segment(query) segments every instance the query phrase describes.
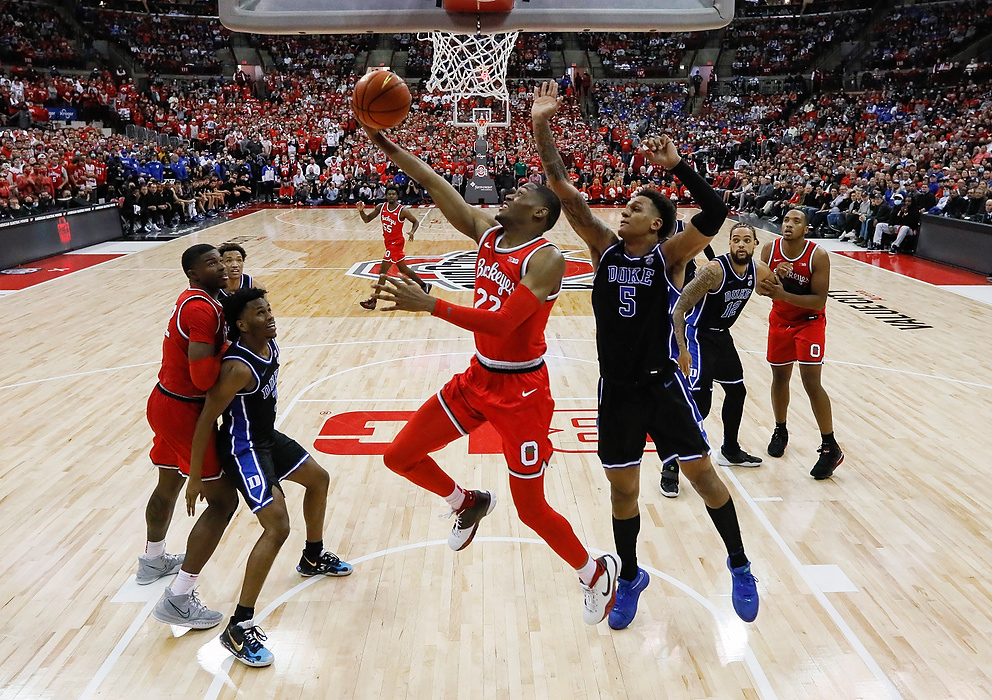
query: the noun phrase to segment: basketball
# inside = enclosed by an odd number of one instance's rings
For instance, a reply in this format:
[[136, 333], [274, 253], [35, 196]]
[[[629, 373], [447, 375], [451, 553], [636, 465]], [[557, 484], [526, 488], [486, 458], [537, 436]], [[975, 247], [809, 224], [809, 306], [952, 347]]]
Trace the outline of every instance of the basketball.
[[359, 122], [373, 129], [386, 129], [399, 125], [407, 115], [411, 106], [411, 95], [408, 87], [402, 78], [389, 70], [378, 70], [366, 74], [356, 84], [352, 99], [352, 109]]

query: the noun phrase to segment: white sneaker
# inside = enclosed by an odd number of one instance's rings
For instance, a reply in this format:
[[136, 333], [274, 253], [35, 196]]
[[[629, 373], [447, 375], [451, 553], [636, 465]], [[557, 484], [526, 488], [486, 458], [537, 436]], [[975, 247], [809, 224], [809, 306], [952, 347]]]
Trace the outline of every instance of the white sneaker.
[[184, 560], [184, 554], [172, 555], [168, 554], [164, 554], [160, 556], [152, 559], [147, 559], [143, 556], [139, 556], [138, 570], [136, 576], [136, 583], [140, 585], [147, 585], [163, 577], [178, 573]]
[[455, 515], [455, 523], [449, 535], [448, 540], [449, 547], [455, 551], [461, 551], [469, 545], [474, 537], [481, 519], [492, 512], [496, 504], [496, 498], [494, 494], [488, 491], [480, 490], [466, 492], [465, 501], [460, 509], [451, 511], [448, 515]]
[[151, 615], [158, 621], [172, 625], [196, 629], [205, 629], [213, 627], [220, 623], [225, 617], [222, 613], [208, 609], [198, 598], [195, 589], [186, 594], [178, 595], [173, 594], [171, 588], [167, 588], [162, 597], [153, 610]]
[[587, 624], [596, 625], [604, 619], [614, 607], [618, 577], [619, 562], [616, 556], [612, 554], [607, 554], [596, 559], [597, 569], [590, 586], [582, 585], [584, 597], [584, 606], [583, 619]]

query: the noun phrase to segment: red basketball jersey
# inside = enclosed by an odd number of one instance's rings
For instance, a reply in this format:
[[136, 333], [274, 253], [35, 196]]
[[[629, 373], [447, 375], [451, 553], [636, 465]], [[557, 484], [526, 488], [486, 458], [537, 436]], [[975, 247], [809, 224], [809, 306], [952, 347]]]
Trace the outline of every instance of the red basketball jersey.
[[382, 226], [384, 240], [388, 242], [398, 239], [402, 240], [403, 234], [403, 220], [401, 217], [403, 206], [398, 204], [395, 210], [390, 210], [388, 203], [383, 203], [380, 213], [380, 218]]
[[[792, 272], [782, 280], [785, 291], [795, 294], [811, 294], [811, 284], [812, 260], [817, 245], [807, 240], [801, 254], [796, 259], [791, 259], [784, 255], [781, 249], [782, 239], [776, 239], [773, 243], [772, 251], [769, 261], [769, 267], [773, 272], [780, 263], [787, 262], [792, 264]], [[788, 325], [815, 320], [825, 315], [825, 307], [818, 310], [800, 307], [784, 301], [773, 300], [770, 321]]]
[[158, 377], [160, 385], [168, 391], [186, 397], [202, 397], [205, 393], [193, 383], [190, 372], [188, 351], [190, 342], [212, 343], [217, 352], [221, 352], [226, 341], [226, 326], [221, 305], [201, 289], [188, 288], [179, 297], [174, 308], [163, 343], [163, 355], [162, 366]]
[[[477, 260], [474, 307], [494, 311], [501, 307], [526, 274], [529, 261], [537, 250], [554, 245], [542, 237], [511, 249], [505, 249], [498, 246], [502, 236], [502, 227], [497, 226], [485, 233], [480, 240]], [[550, 313], [560, 291], [560, 287], [547, 300], [538, 311], [531, 316], [509, 336], [500, 338], [479, 333], [474, 336], [478, 356], [484, 364], [501, 369], [520, 369], [539, 365], [546, 350], [544, 332]]]

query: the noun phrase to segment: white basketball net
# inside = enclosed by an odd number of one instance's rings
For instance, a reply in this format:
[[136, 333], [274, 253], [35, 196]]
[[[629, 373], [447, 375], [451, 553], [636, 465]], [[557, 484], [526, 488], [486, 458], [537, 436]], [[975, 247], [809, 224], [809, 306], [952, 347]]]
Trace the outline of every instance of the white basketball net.
[[426, 85], [428, 91], [438, 90], [452, 94], [455, 99], [475, 97], [492, 97], [505, 101], [509, 99], [506, 77], [509, 57], [519, 33], [466, 35], [441, 32], [431, 32], [426, 35], [420, 35], [421, 40], [431, 40], [434, 49], [431, 76]]

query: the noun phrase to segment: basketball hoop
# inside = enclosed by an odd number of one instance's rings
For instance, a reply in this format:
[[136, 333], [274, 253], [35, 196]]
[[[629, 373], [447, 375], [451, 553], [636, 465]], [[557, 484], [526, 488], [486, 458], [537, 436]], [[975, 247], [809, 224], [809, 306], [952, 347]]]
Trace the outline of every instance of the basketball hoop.
[[[506, 79], [509, 57], [515, 45], [519, 32], [469, 35], [435, 31], [418, 35], [421, 40], [429, 40], [434, 45], [431, 76], [425, 85], [428, 91], [438, 90], [451, 95], [455, 110], [453, 124], [457, 126], [476, 126], [482, 134], [488, 126], [509, 126], [509, 93]], [[491, 98], [503, 101], [505, 108], [505, 119], [501, 122], [493, 122], [488, 118], [485, 124], [460, 121], [457, 109], [458, 101], [474, 97]]]
[[473, 111], [473, 120], [475, 123], [477, 131], [479, 137], [485, 139], [488, 127], [492, 119], [491, 109], [487, 108], [475, 108]]

